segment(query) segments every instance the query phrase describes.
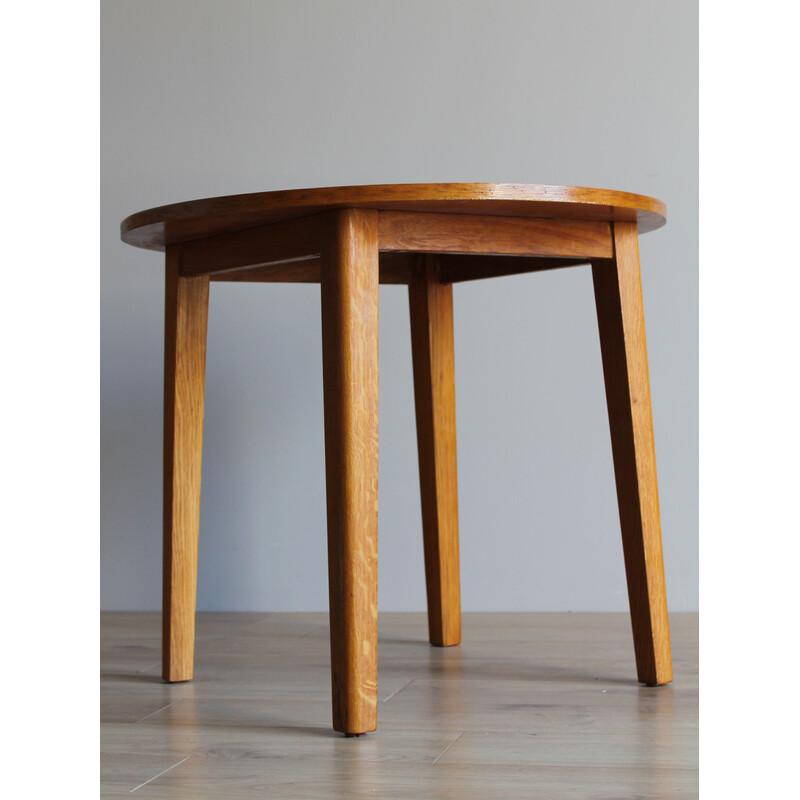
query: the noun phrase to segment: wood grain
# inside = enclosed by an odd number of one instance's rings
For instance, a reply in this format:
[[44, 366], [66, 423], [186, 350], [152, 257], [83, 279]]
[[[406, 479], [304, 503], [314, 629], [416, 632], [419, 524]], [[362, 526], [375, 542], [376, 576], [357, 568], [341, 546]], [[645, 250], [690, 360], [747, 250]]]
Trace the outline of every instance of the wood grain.
[[638, 675], [640, 682], [655, 685], [672, 681], [672, 672], [653, 430], [636, 223], [614, 223], [615, 259], [593, 263], [592, 269], [608, 408], [620, 519]]
[[575, 258], [610, 258], [613, 250], [609, 223], [590, 220], [530, 219], [515, 217], [488, 217], [473, 215], [437, 214], [414, 212], [394, 212], [382, 211], [379, 216], [380, 236], [380, 249], [432, 253], [467, 253], [530, 256], [555, 256]]
[[212, 198], [141, 211], [122, 222], [122, 240], [141, 247], [167, 250], [165, 347], [163, 676], [170, 682], [192, 678], [202, 438], [203, 390], [209, 280], [321, 282], [333, 715], [335, 730], [359, 734], [376, 728], [377, 616], [378, 324], [378, 283], [409, 283], [429, 614], [429, 637], [437, 645], [460, 641], [454, 379], [451, 282], [592, 263], [638, 674], [641, 681], [652, 684], [668, 683], [672, 676], [638, 253], [638, 234], [665, 224], [665, 206], [652, 198], [606, 190], [515, 184], [421, 184], [296, 190]]
[[320, 250], [320, 222], [318, 214], [304, 217], [241, 230], [188, 242], [183, 245], [181, 267], [181, 275], [188, 276], [207, 274], [215, 274], [273, 264], [284, 264], [318, 258]]
[[521, 274], [588, 264], [589, 259], [532, 257], [491, 255], [493, 256], [444, 254], [440, 256], [442, 282], [451, 283]]
[[129, 216], [121, 223], [121, 237], [126, 243], [150, 249], [163, 250], [166, 245], [238, 230], [343, 207], [446, 213], [616, 221], [638, 221], [640, 234], [666, 224], [666, 210], [664, 204], [653, 198], [626, 192], [581, 187], [532, 184], [466, 183], [431, 183], [334, 187], [253, 193], [201, 199], [148, 209]]
[[409, 285], [409, 296], [415, 401], [430, 643], [439, 646], [458, 645], [461, 639], [457, 480], [453, 313], [452, 285], [440, 282], [439, 259], [435, 255], [419, 256], [420, 266], [417, 280]]
[[[320, 259], [316, 257], [308, 259], [213, 273], [209, 276], [211, 281], [240, 282], [285, 282], [320, 283]], [[408, 284], [412, 279], [416, 264], [416, 258], [414, 254], [398, 252], [385, 252], [380, 254], [379, 269], [379, 281], [383, 284]]]
[[360, 734], [377, 729], [377, 546], [378, 476], [378, 233], [377, 212], [366, 210], [340, 210], [324, 216], [321, 262], [321, 284], [329, 577], [331, 661], [334, 729], [347, 734]]
[[184, 278], [180, 276], [181, 245], [168, 247], [166, 257], [164, 405], [163, 586], [162, 674], [165, 681], [189, 681], [193, 675], [194, 636], [200, 500], [206, 342], [209, 281], [207, 277]]
[[[521, 274], [588, 264], [589, 259], [554, 258], [515, 256], [440, 254], [441, 282], [451, 283]], [[320, 283], [320, 268], [319, 257], [302, 260], [210, 273], [211, 282], [275, 282]], [[381, 284], [408, 284], [412, 282], [416, 273], [417, 253], [384, 251], [380, 255], [380, 271], [379, 280]]]
[[267, 283], [279, 282], [302, 283], [320, 283], [320, 260], [318, 256], [312, 258], [278, 263], [267, 265], [261, 265], [244, 268], [211, 273], [209, 277], [212, 282], [244, 282]]

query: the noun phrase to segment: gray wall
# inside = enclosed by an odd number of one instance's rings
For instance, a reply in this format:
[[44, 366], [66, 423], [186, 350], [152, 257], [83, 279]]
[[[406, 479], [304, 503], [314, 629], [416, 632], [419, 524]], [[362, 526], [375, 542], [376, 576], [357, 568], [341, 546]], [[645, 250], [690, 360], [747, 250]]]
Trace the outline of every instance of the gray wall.
[[[668, 225], [642, 238], [641, 251], [669, 605], [672, 610], [697, 609], [698, 447], [698, 224], [697, 3], [443, 0], [305, 2], [105, 0], [102, 5], [102, 519], [102, 607], [109, 609], [156, 609], [160, 604], [163, 256], [121, 245], [117, 230], [122, 217], [146, 207], [213, 195], [325, 185], [441, 181], [558, 183], [618, 189], [657, 196], [668, 205]], [[625, 610], [627, 603], [590, 269], [581, 268], [458, 285], [454, 287], [463, 605], [465, 610]], [[315, 285], [212, 285], [209, 326], [198, 605], [203, 610], [323, 610], [327, 602], [319, 288]], [[404, 287], [381, 287], [379, 601], [382, 610], [423, 610], [425, 600], [407, 299]]]

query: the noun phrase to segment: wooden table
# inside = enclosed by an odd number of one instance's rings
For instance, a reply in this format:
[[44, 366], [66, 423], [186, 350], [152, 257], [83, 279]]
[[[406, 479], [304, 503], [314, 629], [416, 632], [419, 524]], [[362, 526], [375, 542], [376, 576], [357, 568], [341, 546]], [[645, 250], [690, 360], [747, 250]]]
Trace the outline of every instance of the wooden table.
[[596, 303], [638, 677], [649, 686], [669, 683], [672, 674], [637, 236], [665, 224], [665, 206], [656, 199], [622, 192], [561, 186], [505, 184], [414, 184], [324, 188], [248, 194], [198, 200], [141, 211], [121, 223], [122, 240], [132, 245], [166, 252], [165, 330], [163, 678], [169, 682], [192, 679], [208, 295], [210, 281], [319, 282], [321, 293], [333, 715], [333, 729], [353, 736], [377, 729], [378, 283], [408, 284], [409, 294], [430, 642], [439, 646], [459, 645], [461, 634], [458, 539], [452, 283], [591, 263]]

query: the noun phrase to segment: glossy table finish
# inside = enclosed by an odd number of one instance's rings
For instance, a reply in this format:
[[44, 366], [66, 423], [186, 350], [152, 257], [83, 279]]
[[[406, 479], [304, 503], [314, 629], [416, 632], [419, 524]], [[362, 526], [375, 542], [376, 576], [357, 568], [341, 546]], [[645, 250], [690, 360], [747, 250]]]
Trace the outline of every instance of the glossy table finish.
[[665, 224], [665, 206], [656, 199], [621, 192], [573, 187], [511, 184], [413, 184], [291, 190], [197, 200], [138, 212], [121, 223], [122, 240], [137, 246], [166, 251], [163, 676], [168, 682], [192, 679], [208, 294], [210, 281], [319, 282], [321, 286], [333, 712], [334, 729], [352, 735], [375, 730], [377, 719], [378, 283], [408, 284], [409, 292], [430, 642], [449, 647], [461, 641], [452, 283], [591, 263], [595, 293], [638, 676], [640, 682], [658, 686], [672, 678], [637, 236]]

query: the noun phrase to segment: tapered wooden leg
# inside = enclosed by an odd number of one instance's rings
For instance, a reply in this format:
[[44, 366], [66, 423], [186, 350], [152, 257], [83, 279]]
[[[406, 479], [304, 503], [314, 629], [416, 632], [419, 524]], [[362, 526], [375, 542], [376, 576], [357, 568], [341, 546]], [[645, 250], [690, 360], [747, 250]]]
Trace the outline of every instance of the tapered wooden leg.
[[164, 451], [163, 588], [163, 609], [162, 674], [165, 681], [189, 681], [193, 676], [193, 667], [201, 472], [205, 364], [209, 277], [180, 277], [180, 244], [167, 248], [165, 307]]
[[458, 645], [461, 639], [455, 400], [453, 314], [452, 284], [439, 283], [439, 261], [435, 255], [421, 255], [417, 280], [409, 284], [412, 350], [427, 592], [429, 635], [431, 644], [442, 646]]
[[615, 259], [593, 262], [592, 269], [612, 443], [612, 447], [638, 677], [639, 681], [654, 686], [672, 681], [672, 673], [653, 432], [639, 261], [637, 225], [633, 222], [616, 222], [614, 226]]
[[328, 213], [324, 219], [321, 261], [321, 285], [328, 539], [331, 659], [334, 729], [347, 734], [359, 734], [375, 730], [377, 725], [377, 515], [378, 493], [378, 223], [376, 211], [347, 209]]

